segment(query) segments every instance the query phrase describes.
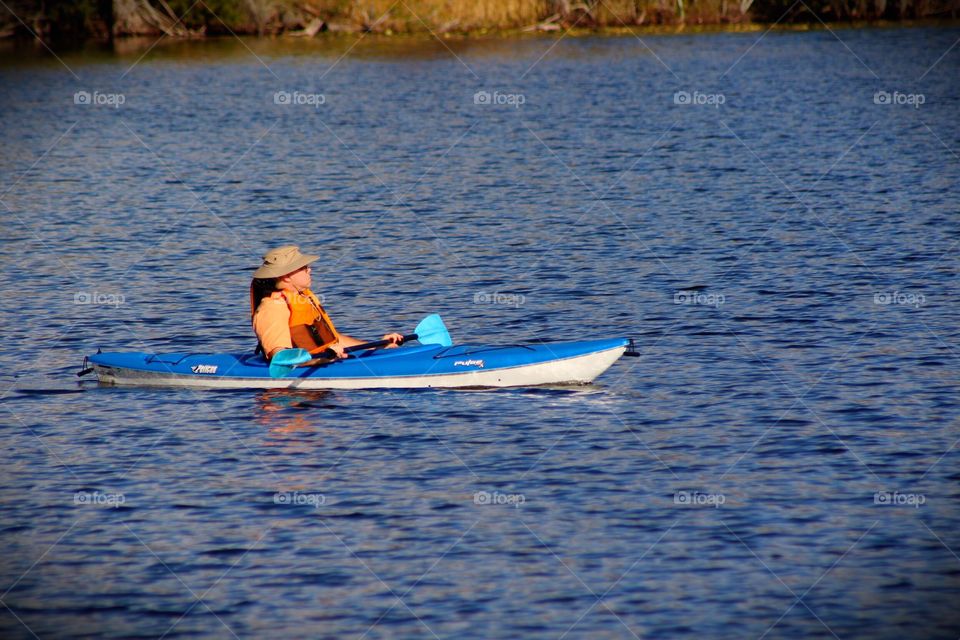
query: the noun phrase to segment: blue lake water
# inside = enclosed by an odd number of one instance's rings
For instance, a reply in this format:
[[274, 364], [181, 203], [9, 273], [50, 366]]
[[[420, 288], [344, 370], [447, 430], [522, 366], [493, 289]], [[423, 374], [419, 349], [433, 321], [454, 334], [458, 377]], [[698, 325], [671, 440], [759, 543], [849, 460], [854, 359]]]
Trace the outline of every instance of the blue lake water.
[[[0, 417], [0, 636], [20, 637], [957, 638], [960, 580], [958, 224], [960, 28], [929, 28], [469, 41], [317, 41], [225, 40], [63, 54], [62, 60], [8, 51], [0, 63], [1, 258]], [[230, 392], [108, 388], [73, 375], [94, 350], [237, 351], [253, 348], [246, 286], [264, 251], [291, 241], [323, 257], [314, 270], [315, 288], [340, 328], [362, 338], [411, 329], [425, 313], [440, 312], [457, 342], [513, 343], [607, 336], [633, 336], [643, 357], [619, 361], [591, 387], [468, 392]]]

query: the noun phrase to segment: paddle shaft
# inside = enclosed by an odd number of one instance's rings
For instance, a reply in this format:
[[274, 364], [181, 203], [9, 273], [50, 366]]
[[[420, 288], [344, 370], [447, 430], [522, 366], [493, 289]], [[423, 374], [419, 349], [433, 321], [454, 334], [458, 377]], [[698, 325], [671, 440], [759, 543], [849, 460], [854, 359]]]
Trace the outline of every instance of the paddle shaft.
[[[381, 340], [355, 345], [344, 348], [344, 353], [349, 353], [383, 347], [393, 344], [393, 340]], [[403, 337], [397, 344], [399, 345], [409, 341], [417, 340], [419, 336], [415, 333]], [[330, 348], [321, 353], [321, 357], [327, 357], [332, 358], [337, 356]]]

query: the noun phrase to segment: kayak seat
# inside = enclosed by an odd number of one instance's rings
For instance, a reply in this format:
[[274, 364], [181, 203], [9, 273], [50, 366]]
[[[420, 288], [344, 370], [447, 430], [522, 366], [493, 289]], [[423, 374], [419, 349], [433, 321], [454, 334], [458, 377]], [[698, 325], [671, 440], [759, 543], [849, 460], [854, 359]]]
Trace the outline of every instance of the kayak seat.
[[253, 354], [248, 353], [241, 355], [238, 359], [238, 363], [247, 366], [268, 366], [268, 362], [262, 355], [257, 353]]

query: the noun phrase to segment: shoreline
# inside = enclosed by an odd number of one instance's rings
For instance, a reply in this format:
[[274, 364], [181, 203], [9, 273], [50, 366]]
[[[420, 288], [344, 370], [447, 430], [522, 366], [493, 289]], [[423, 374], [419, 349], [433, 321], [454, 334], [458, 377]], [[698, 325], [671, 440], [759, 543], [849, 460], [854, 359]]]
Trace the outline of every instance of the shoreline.
[[339, 36], [426, 37], [449, 39], [515, 38], [531, 35], [598, 35], [602, 36], [716, 32], [787, 31], [832, 28], [880, 28], [921, 24], [953, 24], [960, 21], [960, 0], [905, 0], [895, 5], [884, 0], [863, 0], [852, 6], [832, 0], [811, 0], [789, 4], [787, 0], [588, 0], [571, 4], [570, 0], [516, 0], [507, 4], [499, 0], [407, 0], [399, 5], [389, 0], [242, 0], [207, 0], [199, 5], [191, 0], [125, 0], [69, 1], [49, 6], [34, 0], [10, 0], [6, 17], [0, 15], [0, 44], [38, 41], [60, 47], [74, 47], [88, 43], [111, 43], [139, 37], [190, 40], [237, 36], [269, 39], [314, 40]]
[[[449, 31], [441, 34], [424, 31], [394, 33], [372, 32], [324, 32], [309, 38], [298, 37], [287, 34], [212, 34], [189, 37], [176, 37], [164, 35], [124, 35], [105, 40], [96, 38], [71, 39], [54, 43], [57, 53], [75, 53], [90, 50], [116, 53], [122, 55], [135, 53], [158, 46], [185, 46], [221, 43], [240, 40], [256, 43], [281, 43], [292, 48], [305, 50], [345, 42], [357, 43], [361, 41], [385, 46], [452, 42], [468, 44], [509, 40], [556, 40], [560, 38], [609, 38], [754, 33], [791, 33], [877, 29], [949, 28], [960, 27], [960, 19], [949, 19], [840, 21], [832, 23], [802, 23], [774, 24], [754, 22], [730, 23], [656, 25], [621, 27], [579, 28], [549, 32], [512, 28], [463, 31]], [[0, 55], [33, 51], [47, 56], [49, 42], [33, 38], [0, 38]]]

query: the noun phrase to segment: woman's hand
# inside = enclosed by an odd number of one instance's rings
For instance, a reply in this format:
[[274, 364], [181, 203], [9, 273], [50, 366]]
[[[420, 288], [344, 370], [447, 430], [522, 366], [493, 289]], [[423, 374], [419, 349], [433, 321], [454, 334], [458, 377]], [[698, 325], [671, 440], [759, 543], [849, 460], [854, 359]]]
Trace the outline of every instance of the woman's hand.
[[392, 344], [384, 348], [394, 348], [398, 346], [403, 340], [403, 335], [399, 333], [389, 333], [384, 335], [382, 339], [385, 340], [391, 340]]
[[338, 343], [333, 343], [327, 348], [333, 351], [338, 359], [343, 359], [347, 357], [347, 355], [344, 350], [344, 346]]

